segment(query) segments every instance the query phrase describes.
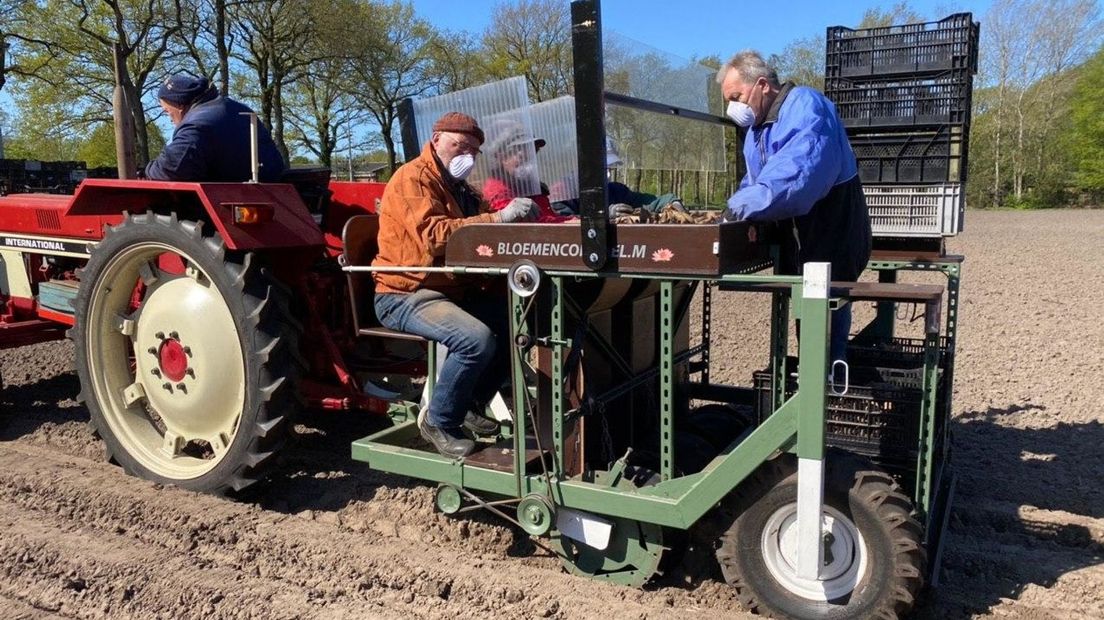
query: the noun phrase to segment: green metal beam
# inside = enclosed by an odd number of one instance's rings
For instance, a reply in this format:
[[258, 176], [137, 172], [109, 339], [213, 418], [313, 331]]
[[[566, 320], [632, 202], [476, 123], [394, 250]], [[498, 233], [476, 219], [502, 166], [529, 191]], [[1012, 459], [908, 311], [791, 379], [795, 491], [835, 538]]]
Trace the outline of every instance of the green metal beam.
[[660, 343], [659, 359], [660, 367], [659, 377], [660, 403], [660, 477], [664, 481], [674, 478], [674, 430], [673, 426], [674, 408], [674, 337], [675, 327], [673, 301], [673, 283], [669, 280], [662, 280], [660, 284], [660, 323], [659, 327]]
[[[632, 492], [577, 480], [552, 480], [564, 507], [684, 529], [692, 525], [773, 454], [792, 440], [796, 431], [798, 394], [739, 444], [714, 460], [707, 470], [709, 474], [678, 478]], [[353, 442], [352, 457], [366, 462], [374, 469], [465, 488], [471, 491], [521, 497], [530, 492], [546, 490], [542, 475], [535, 474], [520, 478], [509, 472], [504, 472], [468, 465], [459, 459], [451, 459], [434, 453], [401, 447], [418, 432], [411, 421]]]

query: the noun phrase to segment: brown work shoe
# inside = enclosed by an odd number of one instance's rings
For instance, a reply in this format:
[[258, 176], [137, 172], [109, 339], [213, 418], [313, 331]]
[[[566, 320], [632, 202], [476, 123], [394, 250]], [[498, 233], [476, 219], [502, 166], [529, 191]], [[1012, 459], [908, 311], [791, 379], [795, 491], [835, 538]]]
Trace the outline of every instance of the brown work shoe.
[[497, 435], [500, 429], [500, 424], [496, 421], [473, 412], [469, 411], [466, 415], [463, 423], [463, 427], [475, 435], [480, 436], [492, 436]]
[[458, 458], [466, 456], [474, 450], [474, 441], [464, 436], [460, 429], [446, 429], [434, 426], [427, 421], [427, 416], [421, 411], [418, 417], [418, 428], [423, 438], [433, 445], [441, 455], [454, 458]]

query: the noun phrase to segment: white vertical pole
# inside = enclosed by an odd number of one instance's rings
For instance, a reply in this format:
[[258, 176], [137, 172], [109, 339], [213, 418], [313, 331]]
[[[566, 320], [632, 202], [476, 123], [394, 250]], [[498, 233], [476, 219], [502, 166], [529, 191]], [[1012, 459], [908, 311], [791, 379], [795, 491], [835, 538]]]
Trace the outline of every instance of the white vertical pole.
[[818, 578], [820, 568], [823, 562], [823, 550], [821, 525], [823, 497], [823, 459], [798, 458], [797, 537], [797, 551], [796, 566], [798, 578], [814, 580]]
[[258, 126], [258, 120], [256, 112], [242, 112], [241, 115], [249, 116], [250, 120], [251, 173], [251, 183], [259, 183], [259, 173], [261, 165], [259, 161]]
[[[824, 437], [823, 418], [821, 414], [819, 428], [810, 417], [798, 421], [798, 461], [796, 573], [799, 578], [813, 580], [818, 579], [823, 560], [822, 527], [824, 476]], [[806, 263], [803, 268], [803, 299], [822, 300], [821, 305], [826, 306], [829, 295], [831, 268], [830, 263]], [[819, 340], [815, 344], [823, 348], [815, 351], [805, 351], [809, 343], [804, 342], [800, 352], [802, 363], [825, 366], [827, 339], [830, 335], [828, 321], [810, 316], [804, 323], [803, 336]], [[819, 408], [823, 411], [825, 372], [802, 368], [803, 372], [799, 378], [799, 390], [814, 389], [812, 400], [819, 402]], [[807, 378], [811, 385], [800, 383]], [[807, 417], [811, 411], [800, 411]], [[818, 323], [824, 320], [824, 326]]]

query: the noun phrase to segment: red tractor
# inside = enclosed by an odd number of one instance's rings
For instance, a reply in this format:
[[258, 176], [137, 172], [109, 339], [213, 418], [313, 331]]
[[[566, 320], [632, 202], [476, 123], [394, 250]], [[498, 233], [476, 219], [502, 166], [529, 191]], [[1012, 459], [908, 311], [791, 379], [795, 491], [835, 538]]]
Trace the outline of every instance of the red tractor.
[[380, 351], [380, 343], [357, 343], [362, 324], [349, 298], [347, 276], [341, 271], [345, 225], [352, 216], [373, 213], [384, 186], [377, 183], [330, 183], [328, 170], [302, 172], [282, 184], [180, 183], [127, 180], [86, 180], [72, 196], [29, 194], [0, 197], [0, 349], [69, 337], [75, 345], [77, 369], [94, 431], [103, 439], [108, 455], [132, 475], [206, 492], [239, 491], [262, 477], [282, 446], [290, 416], [297, 406], [387, 412], [387, 403], [364, 393], [357, 372], [371, 371], [371, 365], [389, 364], [388, 371], [425, 372], [418, 354], [396, 360]]

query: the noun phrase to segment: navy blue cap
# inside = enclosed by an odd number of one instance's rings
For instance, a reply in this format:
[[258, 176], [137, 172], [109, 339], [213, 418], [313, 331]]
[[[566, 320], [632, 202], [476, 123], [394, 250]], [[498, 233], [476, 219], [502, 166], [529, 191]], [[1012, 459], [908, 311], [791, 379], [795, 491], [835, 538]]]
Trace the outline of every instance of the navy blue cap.
[[209, 82], [206, 78], [183, 74], [178, 74], [168, 78], [161, 86], [158, 91], [158, 98], [179, 106], [188, 106], [205, 94], [211, 87]]

